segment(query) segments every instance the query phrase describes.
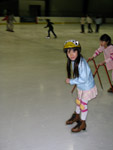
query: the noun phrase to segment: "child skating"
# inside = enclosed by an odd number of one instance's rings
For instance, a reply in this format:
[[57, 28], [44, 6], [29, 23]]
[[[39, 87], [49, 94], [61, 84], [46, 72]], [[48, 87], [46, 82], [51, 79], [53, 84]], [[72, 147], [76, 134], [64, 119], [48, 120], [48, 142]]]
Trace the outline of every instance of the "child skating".
[[16, 21], [13, 14], [11, 13], [10, 12], [7, 16], [6, 15], [4, 19], [3, 17], [3, 21], [7, 21], [7, 26], [6, 24], [7, 28], [6, 26], [6, 31], [13, 32], [14, 32], [14, 22], [16, 22]]
[[92, 19], [88, 14], [86, 18], [86, 19], [88, 26], [88, 33], [92, 33], [93, 32], [92, 27], [93, 20]]
[[46, 19], [47, 25], [43, 28], [49, 28], [48, 31], [48, 36], [45, 38], [50, 38], [50, 33], [51, 31], [56, 39], [57, 37], [57, 36], [54, 31], [53, 25], [54, 23], [49, 20], [51, 19]]
[[95, 18], [95, 33], [99, 33], [100, 27], [102, 23], [102, 18], [98, 16]]
[[73, 127], [71, 131], [74, 132], [79, 132], [86, 129], [86, 120], [88, 112], [88, 101], [95, 98], [97, 94], [97, 90], [93, 77], [91, 70], [88, 64], [84, 58], [82, 57], [81, 52], [81, 47], [79, 41], [71, 40], [69, 40], [64, 43], [64, 52], [66, 53], [67, 59], [67, 76], [66, 83], [72, 85], [76, 85], [77, 87], [78, 94], [76, 100], [76, 109], [74, 113], [73, 113], [71, 118], [70, 119], [66, 121], [66, 125], [70, 125], [75, 122], [78, 124], [74, 127]]
[[79, 33], [85, 33], [85, 28], [86, 18], [84, 14], [80, 19], [81, 27], [81, 32]]
[[[112, 70], [112, 82], [113, 80], [113, 45], [111, 43], [111, 37], [109, 35], [105, 34], [103, 34], [100, 38], [100, 47], [94, 52], [93, 56], [88, 59], [91, 60], [97, 56], [101, 53], [103, 52], [104, 54], [104, 58], [105, 60], [98, 65], [101, 65], [106, 64], [107, 70], [109, 70], [107, 71]], [[111, 87], [110, 89], [109, 87], [108, 92], [113, 92]]]

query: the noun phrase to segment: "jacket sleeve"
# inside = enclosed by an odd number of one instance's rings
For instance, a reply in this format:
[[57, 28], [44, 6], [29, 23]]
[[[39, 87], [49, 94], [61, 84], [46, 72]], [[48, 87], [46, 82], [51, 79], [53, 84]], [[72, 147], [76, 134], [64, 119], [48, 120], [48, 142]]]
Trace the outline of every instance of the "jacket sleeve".
[[72, 85], [77, 84], [81, 84], [85, 83], [88, 77], [88, 74], [87, 63], [85, 63], [84, 61], [80, 64], [79, 69], [79, 77], [72, 79], [70, 79], [70, 84]]
[[97, 50], [96, 49], [93, 55], [95, 57], [99, 55], [99, 54], [103, 52], [104, 48], [105, 47], [100, 46]]
[[1, 20], [3, 21], [8, 20], [8, 16], [4, 16], [6, 17]]

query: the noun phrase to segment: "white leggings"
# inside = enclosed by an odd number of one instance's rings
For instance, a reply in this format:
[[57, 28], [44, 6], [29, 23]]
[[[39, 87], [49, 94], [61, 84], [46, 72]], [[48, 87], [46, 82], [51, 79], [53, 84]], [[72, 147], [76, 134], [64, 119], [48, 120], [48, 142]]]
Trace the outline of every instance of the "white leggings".
[[113, 80], [113, 69], [112, 71], [112, 82]]
[[88, 101], [86, 100], [81, 99], [77, 98], [76, 101], [76, 112], [77, 114], [81, 114], [81, 120], [86, 120], [88, 111], [87, 104], [88, 106]]

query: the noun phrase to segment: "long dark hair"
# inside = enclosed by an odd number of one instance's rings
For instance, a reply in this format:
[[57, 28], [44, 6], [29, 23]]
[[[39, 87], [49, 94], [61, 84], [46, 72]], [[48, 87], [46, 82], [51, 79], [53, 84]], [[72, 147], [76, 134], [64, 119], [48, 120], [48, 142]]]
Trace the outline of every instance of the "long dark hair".
[[83, 56], [80, 54], [80, 50], [78, 49], [75, 50], [78, 52], [78, 56], [77, 57], [74, 61], [74, 67], [73, 74], [72, 73], [71, 65], [71, 61], [67, 55], [67, 74], [68, 78], [71, 78], [72, 76], [72, 74], [74, 78], [79, 77], [79, 72], [78, 67], [80, 60], [80, 58]]
[[109, 35], [105, 34], [104, 34], [100, 37], [100, 41], [103, 41], [108, 42], [107, 45], [107, 46], [111, 45], [111, 37]]

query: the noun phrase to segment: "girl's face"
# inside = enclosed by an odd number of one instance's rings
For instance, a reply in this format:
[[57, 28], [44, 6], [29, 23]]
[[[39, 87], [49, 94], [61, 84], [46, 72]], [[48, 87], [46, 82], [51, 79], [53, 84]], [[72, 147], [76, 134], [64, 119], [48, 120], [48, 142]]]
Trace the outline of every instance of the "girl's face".
[[67, 51], [67, 55], [71, 61], [73, 61], [77, 58], [78, 54], [77, 50], [69, 49]]
[[106, 48], [108, 44], [108, 42], [104, 41], [100, 41], [100, 45], [105, 47]]

